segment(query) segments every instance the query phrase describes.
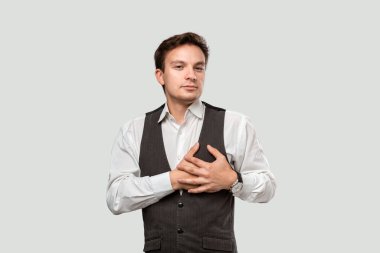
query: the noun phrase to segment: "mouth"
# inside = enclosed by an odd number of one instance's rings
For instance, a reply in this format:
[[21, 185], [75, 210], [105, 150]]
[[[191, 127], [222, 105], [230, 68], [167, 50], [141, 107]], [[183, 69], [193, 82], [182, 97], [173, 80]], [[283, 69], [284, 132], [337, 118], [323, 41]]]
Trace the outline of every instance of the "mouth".
[[188, 91], [193, 91], [197, 89], [197, 86], [183, 86], [181, 87]]

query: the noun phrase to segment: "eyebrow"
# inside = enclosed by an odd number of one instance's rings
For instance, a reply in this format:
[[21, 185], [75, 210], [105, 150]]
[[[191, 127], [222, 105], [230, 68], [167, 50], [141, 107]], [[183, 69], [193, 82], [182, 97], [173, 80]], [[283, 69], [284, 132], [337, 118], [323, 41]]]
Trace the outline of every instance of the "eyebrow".
[[[175, 60], [171, 62], [170, 61], [170, 65], [179, 64], [186, 64], [186, 62], [179, 60]], [[204, 61], [200, 61], [194, 64], [195, 65], [203, 65], [204, 67], [205, 63]]]

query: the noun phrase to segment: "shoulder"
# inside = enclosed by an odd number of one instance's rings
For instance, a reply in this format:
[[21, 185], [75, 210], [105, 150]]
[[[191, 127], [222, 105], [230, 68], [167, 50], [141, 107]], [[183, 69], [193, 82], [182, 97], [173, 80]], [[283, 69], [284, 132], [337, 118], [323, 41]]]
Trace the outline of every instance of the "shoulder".
[[144, 115], [140, 115], [136, 117], [129, 120], [122, 125], [121, 129], [123, 136], [125, 136], [129, 134], [134, 134], [132, 133], [138, 132], [143, 130], [145, 118], [145, 113]]
[[162, 105], [155, 109], [151, 111], [146, 113], [145, 115], [149, 115], [148, 116], [160, 111], [165, 107], [165, 104], [162, 104]]
[[252, 126], [252, 119], [248, 116], [242, 113], [235, 111], [230, 110], [226, 110], [225, 115], [225, 123], [229, 124], [244, 125], [251, 124]]
[[224, 111], [225, 113], [225, 125], [228, 125], [232, 127], [245, 127], [248, 125], [253, 128], [253, 125], [252, 118], [240, 112], [234, 111], [235, 110], [224, 109], [223, 107], [219, 107], [212, 105], [211, 105], [204, 101], [202, 101], [205, 105], [205, 106], [213, 109], [219, 111]]
[[223, 108], [212, 105], [204, 101], [201, 102], [205, 105], [204, 106], [217, 111], [225, 111], [225, 109]]
[[251, 134], [255, 135], [256, 134], [256, 130], [255, 126], [251, 117], [239, 112], [228, 110], [226, 110], [225, 117], [224, 127], [226, 132], [232, 134], [236, 134], [239, 138], [243, 138], [247, 134], [251, 135]]
[[164, 104], [153, 110], [133, 118], [126, 122], [122, 125], [122, 130], [123, 134], [128, 134], [126, 133], [134, 132], [139, 131], [137, 132], [142, 132], [146, 118], [161, 110], [162, 110], [165, 105], [166, 104]]

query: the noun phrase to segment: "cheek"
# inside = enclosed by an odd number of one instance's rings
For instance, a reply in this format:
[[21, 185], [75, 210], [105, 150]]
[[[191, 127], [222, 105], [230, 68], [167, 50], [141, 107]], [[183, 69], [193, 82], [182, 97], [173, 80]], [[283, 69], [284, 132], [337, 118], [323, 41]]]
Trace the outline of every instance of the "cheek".
[[198, 82], [199, 85], [203, 87], [204, 83], [204, 76], [201, 76], [197, 78]]
[[168, 82], [175, 82], [179, 80], [180, 78], [181, 80], [181, 75], [179, 73], [173, 72], [168, 73], [165, 77], [165, 81]]
[[199, 73], [199, 75], [197, 75], [197, 78], [203, 82], [205, 78], [205, 74], [203, 73]]

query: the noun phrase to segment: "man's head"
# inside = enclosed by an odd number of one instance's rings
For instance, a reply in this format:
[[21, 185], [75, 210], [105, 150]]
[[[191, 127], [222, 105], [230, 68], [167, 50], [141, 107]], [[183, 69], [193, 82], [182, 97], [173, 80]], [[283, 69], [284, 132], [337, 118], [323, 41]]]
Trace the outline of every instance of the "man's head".
[[199, 35], [191, 32], [187, 32], [179, 35], [175, 35], [163, 41], [159, 46], [155, 52], [154, 57], [156, 69], [160, 69], [165, 72], [165, 59], [168, 52], [180, 46], [187, 44], [196, 46], [200, 48], [203, 53], [205, 57], [205, 63], [207, 64], [209, 54], [209, 50], [205, 39]]
[[199, 98], [202, 92], [205, 75], [205, 70], [208, 58], [208, 47], [205, 40], [200, 36], [194, 33], [186, 33], [173, 36], [163, 41], [157, 49], [154, 56], [155, 60], [156, 69], [155, 73], [157, 80], [163, 88], [167, 99], [172, 101], [189, 104], [195, 101], [195, 99]]

